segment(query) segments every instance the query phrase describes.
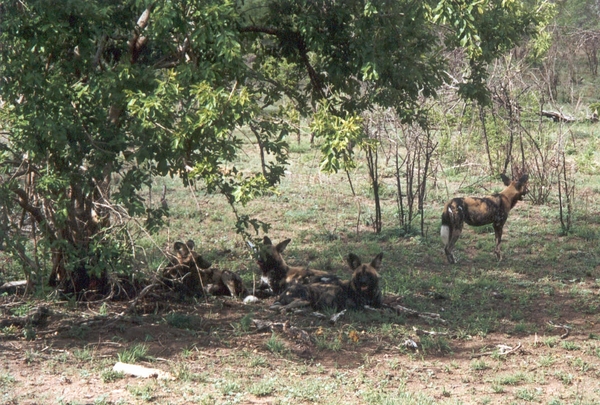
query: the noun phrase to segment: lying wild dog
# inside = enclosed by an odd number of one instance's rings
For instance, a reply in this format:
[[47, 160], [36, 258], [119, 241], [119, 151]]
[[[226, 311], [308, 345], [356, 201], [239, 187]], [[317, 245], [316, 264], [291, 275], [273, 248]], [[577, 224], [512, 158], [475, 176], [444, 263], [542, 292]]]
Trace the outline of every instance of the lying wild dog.
[[367, 305], [376, 308], [382, 307], [382, 295], [379, 285], [379, 277], [378, 270], [380, 266], [383, 254], [378, 254], [370, 264], [362, 264], [359, 257], [351, 253], [346, 260], [353, 271], [352, 278], [348, 281], [336, 280], [336, 282], [324, 283], [319, 282], [307, 284], [292, 284], [280, 295], [272, 308], [289, 310], [291, 309], [310, 306], [313, 310], [322, 310], [326, 308], [333, 308], [339, 311], [347, 308], [360, 309]]
[[181, 242], [175, 242], [171, 259], [171, 265], [167, 267], [163, 270], [163, 276], [168, 280], [179, 280], [178, 284], [185, 294], [192, 295], [197, 294], [202, 288], [200, 273], [201, 270], [210, 268], [212, 263], [206, 260], [194, 250], [195, 244], [192, 240], [188, 240], [185, 244]]
[[279, 296], [271, 309], [278, 309], [291, 310], [297, 308], [303, 308], [310, 307], [315, 310], [322, 310], [328, 308], [339, 310], [345, 309], [348, 305], [348, 293], [349, 281], [340, 281], [339, 283], [333, 284], [323, 283], [301, 284], [296, 283], [291, 285], [284, 291]]
[[165, 268], [163, 274], [168, 279], [173, 280], [178, 279], [182, 281], [183, 292], [189, 295], [193, 295], [202, 292], [213, 295], [230, 295], [236, 297], [246, 297], [248, 293], [240, 277], [235, 273], [228, 270], [222, 270], [210, 267], [212, 264], [204, 259], [201, 255], [194, 251], [195, 244], [191, 239], [185, 244], [175, 241], [173, 258], [171, 265]]
[[244, 285], [240, 276], [236, 273], [229, 270], [222, 270], [214, 268], [210, 268], [201, 272], [204, 289], [205, 292], [212, 295], [229, 295], [235, 297], [244, 298], [250, 294]]
[[359, 257], [351, 253], [346, 260], [353, 271], [348, 292], [349, 298], [355, 307], [363, 307], [366, 305], [377, 308], [382, 307], [382, 293], [379, 284], [379, 276], [378, 271], [382, 262], [383, 253], [379, 253], [369, 264], [362, 264]]
[[262, 273], [260, 289], [266, 294], [274, 295], [278, 295], [290, 285], [296, 283], [304, 284], [318, 282], [325, 282], [337, 280], [337, 276], [331, 274], [325, 271], [310, 269], [306, 267], [291, 267], [286, 264], [281, 254], [292, 239], [287, 239], [274, 246], [269, 238], [265, 236], [262, 244], [257, 251], [257, 261]]
[[496, 243], [495, 253], [499, 261], [502, 257], [500, 249], [503, 227], [510, 211], [527, 192], [526, 186], [528, 179], [528, 174], [523, 175], [518, 181], [512, 181], [502, 173], [501, 177], [506, 188], [499, 193], [481, 198], [473, 197], [455, 198], [446, 203], [442, 215], [441, 237], [445, 245], [444, 250], [449, 263], [456, 263], [456, 259], [452, 252], [460, 235], [465, 222], [472, 226], [493, 225]]

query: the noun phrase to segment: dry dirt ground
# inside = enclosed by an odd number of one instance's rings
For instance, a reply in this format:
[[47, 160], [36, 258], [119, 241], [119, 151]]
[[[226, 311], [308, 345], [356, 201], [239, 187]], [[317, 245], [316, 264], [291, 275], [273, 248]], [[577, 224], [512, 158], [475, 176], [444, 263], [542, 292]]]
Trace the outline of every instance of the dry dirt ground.
[[[145, 301], [137, 303], [137, 315], [121, 315], [129, 303], [86, 304], [60, 303], [38, 303], [50, 307], [51, 313], [45, 325], [25, 331], [19, 327], [5, 327], [0, 334], [0, 404], [229, 404], [277, 404], [281, 403], [308, 404], [511, 404], [532, 403], [555, 404], [600, 404], [600, 328], [590, 320], [596, 317], [574, 314], [567, 328], [549, 324], [543, 319], [538, 320], [543, 333], [527, 334], [494, 332], [481, 336], [469, 336], [439, 321], [391, 313], [344, 314], [334, 325], [326, 318], [318, 318], [310, 314], [283, 314], [270, 310], [268, 300], [247, 305], [229, 298], [211, 298], [206, 302], [181, 302], [149, 296]], [[169, 372], [170, 379], [141, 379], [112, 372], [113, 365], [128, 351], [135, 351], [141, 345], [148, 349], [135, 363]], [[20, 297], [4, 296], [0, 302], [2, 318], [6, 320], [10, 309], [25, 302]], [[255, 325], [256, 320], [274, 324], [261, 330]], [[425, 332], [435, 330], [448, 334], [428, 336]]]

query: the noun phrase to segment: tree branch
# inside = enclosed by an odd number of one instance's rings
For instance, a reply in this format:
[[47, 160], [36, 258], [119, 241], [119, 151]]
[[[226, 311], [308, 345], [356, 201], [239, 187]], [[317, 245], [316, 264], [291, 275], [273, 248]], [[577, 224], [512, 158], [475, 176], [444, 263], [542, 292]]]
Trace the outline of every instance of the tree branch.
[[300, 33], [286, 30], [282, 30], [272, 27], [249, 26], [240, 28], [240, 32], [245, 33], [243, 32], [262, 33], [277, 36], [280, 40], [285, 38], [294, 44], [299, 54], [300, 58], [306, 69], [310, 79], [313, 88], [320, 98], [325, 99], [326, 97], [323, 89], [324, 87], [318, 74], [312, 66], [308, 57], [308, 51], [305, 40]]
[[141, 33], [148, 24], [151, 12], [154, 6], [154, 3], [151, 3], [148, 7], [142, 14], [139, 18], [136, 24], [132, 38], [128, 42], [131, 57], [130, 60], [132, 64], [136, 63], [139, 56], [143, 47], [147, 42], [147, 37], [141, 35]]
[[11, 190], [19, 197], [18, 202], [21, 207], [26, 211], [31, 214], [36, 221], [40, 224], [44, 223], [45, 218], [40, 208], [34, 206], [29, 203], [29, 197], [26, 191], [20, 188], [15, 187]]

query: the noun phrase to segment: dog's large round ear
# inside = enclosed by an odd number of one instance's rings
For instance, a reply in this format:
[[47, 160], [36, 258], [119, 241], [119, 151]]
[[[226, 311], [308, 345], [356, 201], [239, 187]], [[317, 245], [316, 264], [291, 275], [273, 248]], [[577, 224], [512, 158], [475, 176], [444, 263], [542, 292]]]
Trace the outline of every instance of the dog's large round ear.
[[381, 263], [383, 255], [383, 253], [381, 252], [372, 260], [371, 265], [373, 267], [377, 270], [379, 270]]
[[351, 269], [354, 270], [359, 267], [362, 265], [360, 258], [356, 255], [352, 253], [350, 253], [347, 258], [347, 262]]
[[191, 239], [187, 241], [186, 244], [189, 249], [189, 250], [193, 250], [195, 247], [195, 242]]
[[185, 252], [186, 254], [189, 250], [187, 245], [179, 241], [174, 243], [174, 248], [173, 246], [174, 251], [183, 253]]
[[517, 187], [520, 188], [528, 182], [528, 174], [525, 174], [518, 180]]
[[291, 241], [291, 239], [287, 239], [277, 244], [276, 249], [279, 253], [283, 252], [287, 246]]
[[272, 243], [269, 237], [268, 236], [264, 236], [263, 240], [263, 244], [266, 245], [272, 245]]
[[500, 176], [505, 186], [509, 186], [511, 182], [511, 180], [503, 173], [501, 173]]

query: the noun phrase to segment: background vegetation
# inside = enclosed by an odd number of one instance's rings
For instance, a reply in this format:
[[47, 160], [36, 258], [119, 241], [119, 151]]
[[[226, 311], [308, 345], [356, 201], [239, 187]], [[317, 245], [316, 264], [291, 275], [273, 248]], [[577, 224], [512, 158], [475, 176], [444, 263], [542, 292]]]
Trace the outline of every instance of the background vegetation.
[[[487, 87], [489, 63], [529, 38], [536, 51], [545, 50], [543, 30], [552, 14], [551, 4], [496, 1], [457, 3], [449, 1], [304, 2], [298, 1], [201, 2], [169, 1], [85, 2], [72, 0], [57, 8], [47, 1], [9, 2], [2, 4], [0, 60], [1, 64], [4, 138], [2, 145], [2, 245], [24, 268], [26, 276], [34, 285], [49, 284], [74, 293], [92, 288], [106, 293], [110, 274], [131, 274], [132, 254], [139, 239], [133, 232], [155, 232], [163, 226], [169, 207], [166, 201], [157, 206], [141, 195], [158, 176], [177, 176], [187, 185], [224, 195], [236, 216], [236, 231], [249, 238], [270, 225], [238, 211], [253, 198], [275, 190], [287, 167], [290, 139], [308, 137], [321, 151], [321, 168], [326, 172], [346, 171], [350, 182], [356, 152], [365, 150], [376, 204], [375, 230], [382, 231], [379, 179], [379, 146], [385, 147], [382, 137], [398, 137], [396, 153], [406, 155], [408, 191], [407, 223], [412, 223], [415, 212], [422, 212], [427, 180], [431, 176], [432, 160], [440, 136], [431, 103], [444, 89], [485, 106], [491, 101]], [[513, 156], [511, 148], [503, 156], [504, 172]], [[398, 123], [390, 132], [382, 127], [390, 120]], [[255, 140], [258, 149], [246, 146], [248, 138]], [[397, 175], [404, 169], [397, 156]], [[259, 160], [243, 159], [248, 154], [258, 156]], [[131, 229], [134, 223], [143, 224], [143, 229]]]
[[[54, 389], [65, 381], [102, 380], [93, 399], [98, 403], [237, 403], [251, 401], [281, 403], [597, 403], [600, 397], [598, 307], [599, 226], [598, 87], [599, 10], [592, 1], [545, 3], [497, 1], [457, 2], [188, 2], [72, 2], [49, 8], [50, 2], [4, 2], [0, 7], [0, 58], [2, 113], [0, 220], [0, 282], [26, 278], [32, 282], [27, 298], [3, 295], [3, 315], [24, 316], [41, 297], [52, 305], [56, 318], [78, 320], [48, 331], [2, 327], [0, 337], [22, 350], [11, 350], [0, 372], [0, 387], [7, 402], [55, 400]], [[382, 283], [386, 297], [418, 311], [440, 313], [446, 324], [388, 314], [352, 313], [338, 325], [302, 316], [270, 314], [265, 303], [246, 306], [232, 300], [165, 302], [151, 298], [137, 307], [139, 316], [123, 317], [123, 305], [108, 301], [82, 305], [46, 286], [55, 274], [61, 292], [74, 288], [70, 274], [87, 274], [107, 282], [102, 289], [88, 279], [73, 289], [97, 288], [107, 293], [121, 277], [147, 282], [167, 264], [164, 253], [177, 240], [195, 239], [198, 251], [219, 267], [237, 271], [251, 287], [259, 271], [244, 241], [266, 235], [276, 242], [292, 237], [285, 254], [289, 264], [307, 265], [349, 276], [343, 259], [351, 251], [368, 260], [383, 250]], [[502, 262], [496, 262], [492, 227], [466, 228], [457, 245], [458, 265], [447, 265], [439, 238], [440, 211], [445, 201], [454, 196], [481, 195], [501, 190], [500, 172], [515, 177], [525, 172], [530, 174], [529, 194], [508, 216]], [[176, 382], [134, 383], [109, 369], [120, 358], [136, 362], [167, 362]], [[308, 354], [296, 349], [297, 341], [280, 330], [257, 333], [250, 320], [256, 317], [289, 322], [306, 330], [315, 342]], [[20, 366], [35, 369], [47, 392], [37, 392], [20, 375]], [[513, 357], [501, 355], [497, 344], [525, 347]], [[441, 335], [418, 335], [416, 329], [435, 331]], [[106, 394], [120, 386], [126, 394]], [[63, 402], [83, 400], [75, 394]], [[404, 345], [409, 338], [419, 349]]]

